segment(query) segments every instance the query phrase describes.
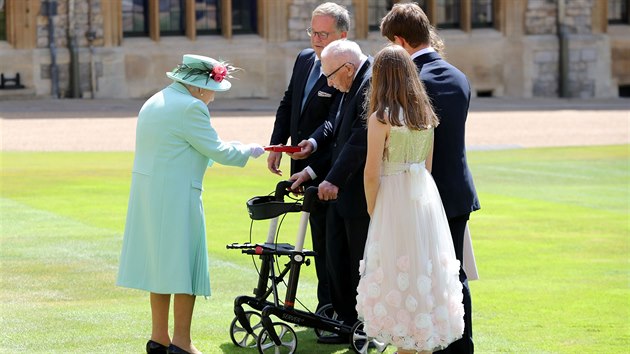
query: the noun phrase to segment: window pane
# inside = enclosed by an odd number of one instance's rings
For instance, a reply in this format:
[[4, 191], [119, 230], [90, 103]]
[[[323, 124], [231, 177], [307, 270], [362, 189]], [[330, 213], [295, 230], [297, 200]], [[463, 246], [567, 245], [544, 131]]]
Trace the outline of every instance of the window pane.
[[381, 20], [391, 9], [393, 5], [394, 1], [392, 0], [368, 0], [368, 18], [369, 30], [376, 31], [380, 29], [380, 24]]
[[124, 36], [144, 36], [148, 35], [148, 0], [122, 0], [122, 11], [123, 33]]
[[492, 9], [493, 7], [493, 0], [472, 0], [471, 22], [472, 28], [487, 27], [492, 27], [493, 23]]
[[[430, 0], [414, 0], [416, 1], [412, 1], [419, 5], [428, 16], [427, 2]], [[401, 2], [405, 2], [403, 1], [398, 1]]]
[[220, 31], [219, 21], [220, 17], [220, 12], [218, 6], [218, 0], [195, 0], [195, 17], [197, 33], [201, 34], [208, 33], [219, 33]]
[[257, 0], [232, 0], [232, 19], [233, 25], [232, 30], [234, 34], [257, 33]]
[[6, 19], [5, 2], [4, 0], [0, 0], [0, 40], [5, 42], [6, 38]]
[[608, 22], [613, 24], [628, 23], [630, 19], [629, 17], [627, 0], [608, 0]]
[[460, 0], [437, 0], [437, 26], [440, 28], [460, 28]]
[[184, 24], [184, 0], [160, 0], [159, 5], [159, 13], [160, 33], [163, 35], [181, 35], [185, 33]]

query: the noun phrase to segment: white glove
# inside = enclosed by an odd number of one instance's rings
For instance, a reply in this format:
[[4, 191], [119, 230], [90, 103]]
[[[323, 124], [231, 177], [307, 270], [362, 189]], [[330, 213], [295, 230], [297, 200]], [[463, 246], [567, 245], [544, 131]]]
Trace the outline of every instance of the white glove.
[[261, 145], [253, 143], [252, 144], [248, 144], [248, 145], [250, 149], [250, 156], [254, 158], [258, 158], [260, 156], [265, 152], [264, 148]]

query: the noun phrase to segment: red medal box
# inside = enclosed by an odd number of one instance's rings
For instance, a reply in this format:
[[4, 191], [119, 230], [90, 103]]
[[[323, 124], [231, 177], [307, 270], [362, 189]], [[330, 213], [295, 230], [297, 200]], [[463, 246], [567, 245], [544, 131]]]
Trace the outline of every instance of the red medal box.
[[264, 149], [265, 151], [280, 152], [285, 152], [290, 153], [299, 152], [301, 151], [301, 147], [297, 146], [290, 146], [276, 145], [272, 145], [270, 146], [265, 146]]

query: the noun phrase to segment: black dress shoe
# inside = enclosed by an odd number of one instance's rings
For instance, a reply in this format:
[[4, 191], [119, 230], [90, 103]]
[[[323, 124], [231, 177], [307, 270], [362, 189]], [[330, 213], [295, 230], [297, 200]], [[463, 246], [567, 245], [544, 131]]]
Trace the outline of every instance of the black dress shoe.
[[350, 339], [348, 335], [344, 335], [332, 334], [334, 335], [323, 336], [318, 338], [316, 342], [323, 344], [348, 344], [350, 340]]
[[146, 352], [150, 354], [167, 354], [168, 348], [168, 347], [156, 342], [152, 340], [149, 340], [146, 345]]
[[169, 354], [190, 354], [190, 353], [172, 344], [170, 344], [167, 352]]

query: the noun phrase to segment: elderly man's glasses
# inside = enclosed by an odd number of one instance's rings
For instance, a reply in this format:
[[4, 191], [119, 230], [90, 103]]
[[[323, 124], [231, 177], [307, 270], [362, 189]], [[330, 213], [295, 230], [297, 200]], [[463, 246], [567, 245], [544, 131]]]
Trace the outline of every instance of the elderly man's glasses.
[[313, 31], [312, 27], [310, 27], [306, 29], [306, 31], [309, 37], [317, 36], [318, 37], [322, 40], [326, 40], [331, 33], [332, 32], [319, 32]]
[[329, 74], [328, 75], [324, 74], [324, 75], [328, 81], [329, 80], [342, 68], [347, 64], [353, 65], [354, 68], [354, 64], [350, 62], [345, 62], [340, 66]]

